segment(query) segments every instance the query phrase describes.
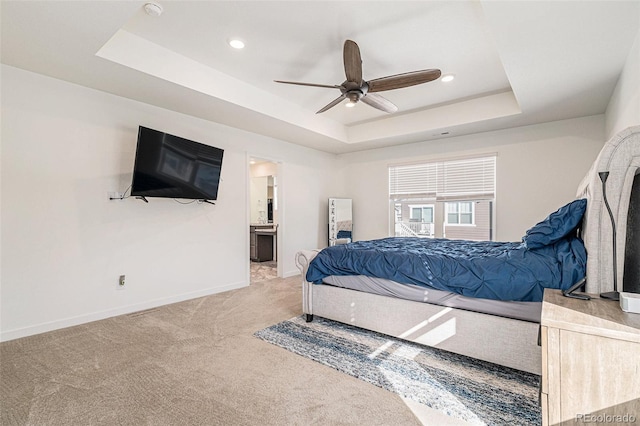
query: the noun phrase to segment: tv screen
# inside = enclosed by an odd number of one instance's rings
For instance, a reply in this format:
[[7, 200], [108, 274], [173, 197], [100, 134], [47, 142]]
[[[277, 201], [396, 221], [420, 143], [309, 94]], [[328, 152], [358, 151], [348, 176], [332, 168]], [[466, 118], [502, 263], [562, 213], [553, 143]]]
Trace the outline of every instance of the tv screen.
[[139, 128], [131, 191], [131, 196], [174, 198], [209, 200], [216, 200], [218, 191], [223, 155], [224, 150], [141, 126]]

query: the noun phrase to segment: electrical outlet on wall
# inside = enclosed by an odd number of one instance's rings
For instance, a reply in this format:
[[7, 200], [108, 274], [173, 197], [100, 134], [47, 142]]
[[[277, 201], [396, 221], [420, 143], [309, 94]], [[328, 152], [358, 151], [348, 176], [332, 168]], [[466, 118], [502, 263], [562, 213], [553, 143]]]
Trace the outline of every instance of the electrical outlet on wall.
[[121, 289], [125, 289], [125, 275], [120, 275], [118, 283], [118, 288]]

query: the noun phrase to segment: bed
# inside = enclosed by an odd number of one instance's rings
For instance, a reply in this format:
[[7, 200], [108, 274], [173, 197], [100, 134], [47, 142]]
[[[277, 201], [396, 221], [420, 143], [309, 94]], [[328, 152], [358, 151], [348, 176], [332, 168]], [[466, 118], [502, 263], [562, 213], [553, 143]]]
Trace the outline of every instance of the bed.
[[[304, 250], [297, 253], [296, 262], [303, 275], [303, 311], [309, 322], [315, 315], [536, 374], [541, 374], [541, 352], [538, 345], [541, 296], [544, 288], [566, 289], [587, 273], [587, 291], [598, 292], [614, 289], [608, 273], [612, 271], [611, 242], [611, 225], [607, 228], [608, 213], [602, 200], [599, 172], [609, 171], [607, 197], [619, 224], [626, 223], [626, 213], [633, 179], [640, 169], [640, 127], [633, 127], [622, 132], [606, 143], [597, 159], [578, 189], [577, 198], [531, 228], [520, 243], [493, 243], [487, 257], [502, 258], [502, 263], [485, 267], [474, 256], [465, 254], [464, 244], [458, 249], [462, 267], [472, 272], [460, 275], [451, 264], [438, 265], [443, 259], [422, 258], [421, 249], [411, 247], [408, 251], [418, 251], [418, 257], [408, 260], [402, 258], [403, 248], [387, 238], [381, 244], [389, 246], [390, 253], [383, 255], [383, 263], [391, 264], [390, 275], [376, 270], [380, 260], [358, 261], [355, 252], [379, 249], [368, 247], [372, 242], [357, 242], [321, 250]], [[529, 262], [538, 263], [541, 252], [557, 260], [556, 265], [546, 265], [548, 276], [542, 279], [540, 270], [527, 267]], [[524, 271], [504, 270], [515, 257], [524, 260]], [[427, 265], [426, 283], [414, 274], [420, 264]], [[494, 293], [492, 289], [501, 279], [507, 291]], [[622, 283], [623, 265], [618, 255], [618, 282]], [[624, 251], [624, 238], [618, 238], [617, 249]], [[623, 225], [618, 225], [618, 234], [623, 236], [626, 231]], [[364, 263], [364, 270], [355, 268], [351, 263]], [[471, 283], [475, 274], [481, 278]]]

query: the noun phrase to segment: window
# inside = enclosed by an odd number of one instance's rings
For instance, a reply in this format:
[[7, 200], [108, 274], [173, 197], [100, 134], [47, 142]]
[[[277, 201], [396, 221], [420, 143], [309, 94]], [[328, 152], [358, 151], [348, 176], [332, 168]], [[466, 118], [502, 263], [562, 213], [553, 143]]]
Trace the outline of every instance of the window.
[[433, 223], [433, 206], [431, 205], [426, 206], [422, 205], [410, 205], [410, 219], [413, 221], [427, 223]]
[[474, 202], [445, 202], [446, 210], [446, 224], [472, 225], [475, 223], [474, 218]]
[[[488, 156], [389, 166], [389, 192], [391, 229], [395, 229], [395, 236], [441, 237], [477, 240], [491, 240], [495, 234], [493, 228], [495, 189], [496, 155]], [[432, 223], [429, 227], [417, 227], [416, 223]]]

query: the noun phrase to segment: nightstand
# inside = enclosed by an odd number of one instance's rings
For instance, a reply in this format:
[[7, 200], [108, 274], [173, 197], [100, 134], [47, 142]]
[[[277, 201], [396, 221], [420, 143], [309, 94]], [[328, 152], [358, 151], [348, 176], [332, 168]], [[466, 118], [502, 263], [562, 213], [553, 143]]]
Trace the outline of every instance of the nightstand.
[[592, 294], [592, 300], [586, 301], [563, 297], [559, 290], [545, 290], [541, 318], [542, 372], [541, 397], [543, 425], [594, 423], [619, 424], [640, 423], [640, 314], [623, 313], [618, 302], [602, 299]]

